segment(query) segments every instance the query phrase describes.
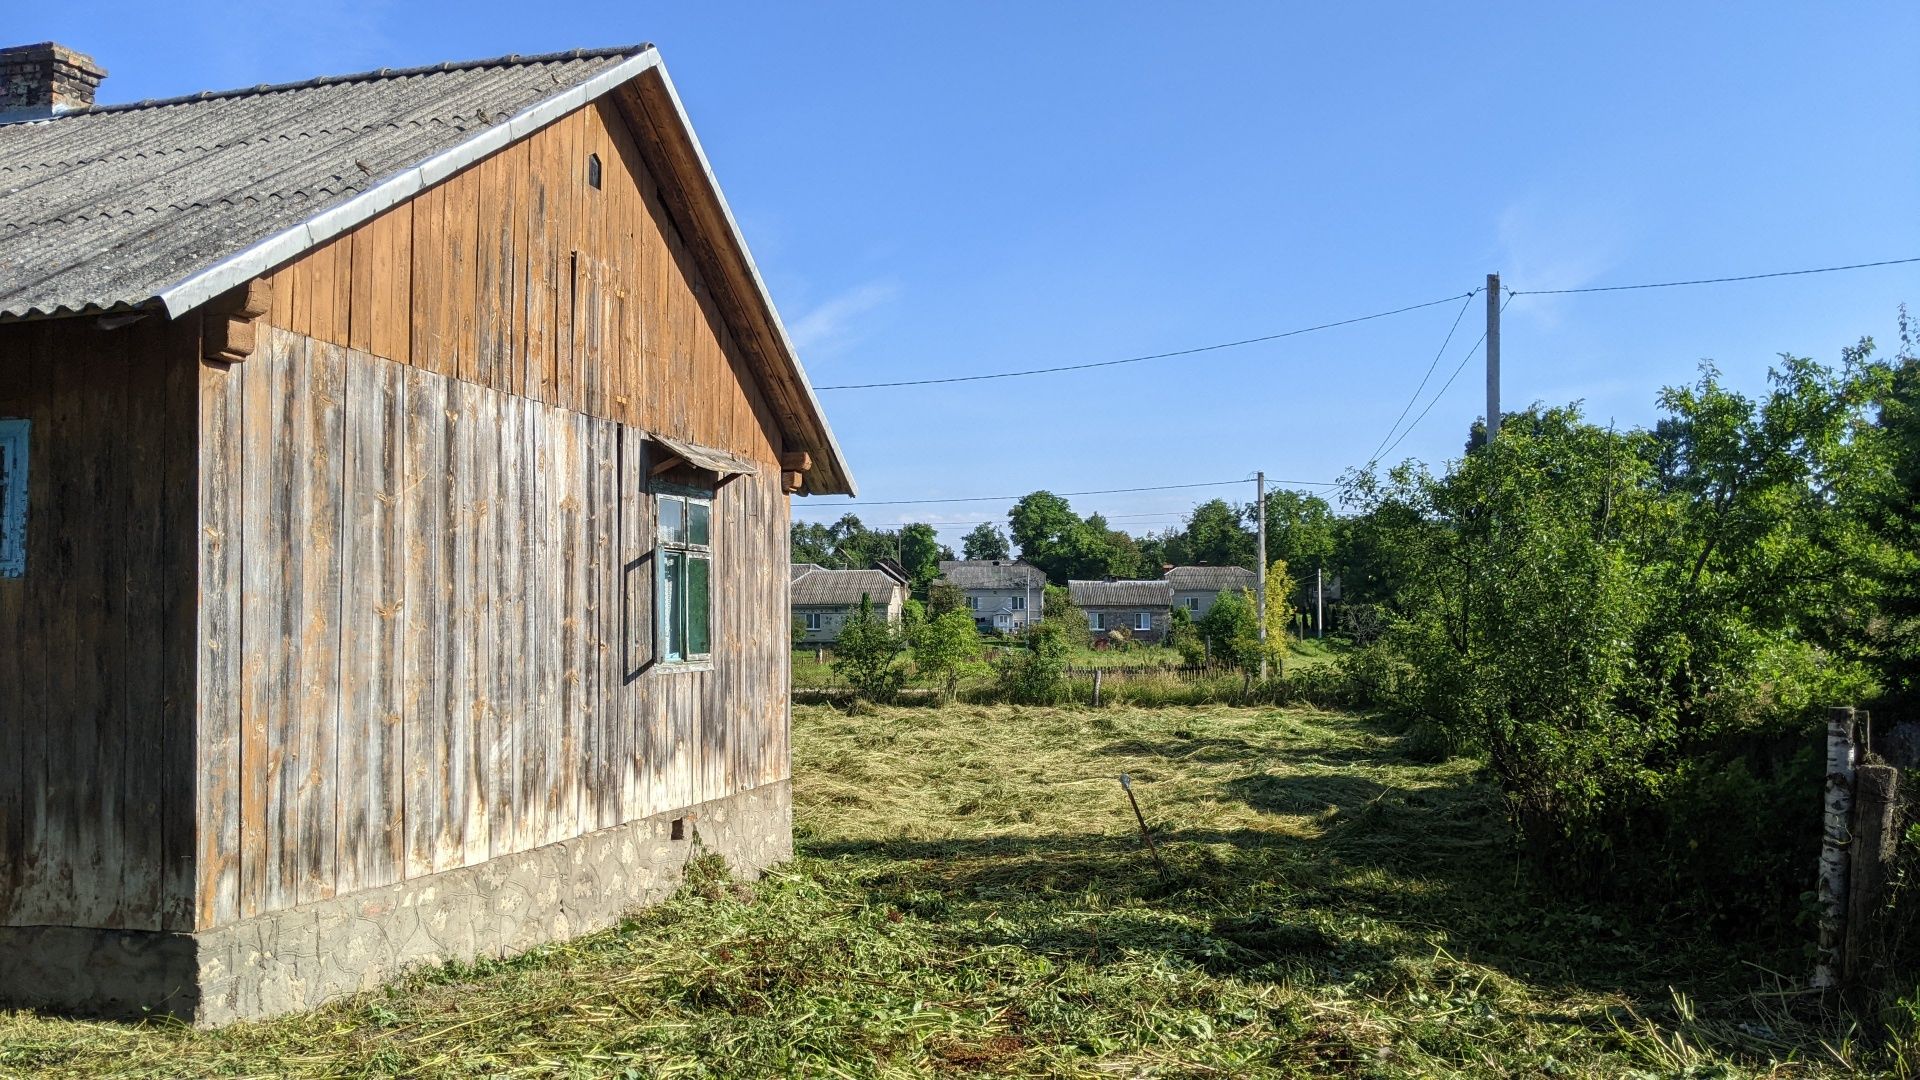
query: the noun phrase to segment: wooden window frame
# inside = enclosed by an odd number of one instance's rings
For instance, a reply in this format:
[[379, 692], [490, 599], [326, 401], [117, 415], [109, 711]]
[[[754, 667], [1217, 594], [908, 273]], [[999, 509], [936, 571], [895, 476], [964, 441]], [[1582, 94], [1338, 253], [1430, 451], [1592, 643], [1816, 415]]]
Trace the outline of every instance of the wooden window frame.
[[1149, 631], [1153, 630], [1152, 615], [1150, 611], [1136, 612], [1134, 631]]
[[[669, 670], [702, 669], [712, 667], [716, 552], [713, 542], [715, 492], [714, 488], [655, 481], [651, 493], [655, 503], [655, 553], [654, 624], [657, 637], [656, 655], [662, 667]], [[686, 647], [691, 641], [691, 623], [675, 628], [670, 625], [674, 614], [672, 599], [677, 594], [669, 589], [668, 570], [672, 555], [680, 554], [683, 567], [702, 560], [707, 564], [706, 651], [697, 653]], [[663, 506], [677, 499], [685, 507], [682, 520], [683, 540], [668, 539]], [[703, 505], [707, 508], [707, 536], [705, 544], [692, 541], [692, 506]], [[680, 606], [683, 618], [691, 618], [693, 605], [690, 600]], [[684, 579], [674, 587], [684, 588]], [[684, 655], [675, 647], [686, 648]]]
[[1090, 629], [1097, 632], [1106, 630], [1105, 621], [1105, 614], [1101, 612], [1089, 612], [1090, 625]]
[[24, 419], [0, 419], [0, 578], [18, 579], [25, 576], [26, 566], [29, 485], [28, 479], [30, 422]]
[[803, 616], [806, 632], [820, 632], [823, 628], [823, 617], [821, 613], [815, 612], [805, 612]]

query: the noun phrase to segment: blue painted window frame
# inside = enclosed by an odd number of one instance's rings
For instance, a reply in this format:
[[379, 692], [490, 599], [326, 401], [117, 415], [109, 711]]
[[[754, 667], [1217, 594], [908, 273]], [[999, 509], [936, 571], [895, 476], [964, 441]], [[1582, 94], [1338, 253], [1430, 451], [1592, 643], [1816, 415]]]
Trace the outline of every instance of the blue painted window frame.
[[30, 421], [23, 419], [0, 419], [0, 578], [24, 578], [26, 566], [26, 534], [28, 518], [28, 481]]

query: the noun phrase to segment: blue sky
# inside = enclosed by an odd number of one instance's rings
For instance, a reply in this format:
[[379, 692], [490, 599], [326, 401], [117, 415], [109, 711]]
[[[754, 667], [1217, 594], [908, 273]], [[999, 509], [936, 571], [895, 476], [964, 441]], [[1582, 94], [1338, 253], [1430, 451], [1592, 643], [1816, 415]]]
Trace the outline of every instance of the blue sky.
[[[660, 46], [816, 384], [916, 378], [1106, 360], [1256, 336], [1465, 292], [1496, 270], [1517, 291], [1738, 274], [1920, 255], [1919, 4], [1553, 5], [459, 3], [314, 0], [299, 5], [139, 4], [42, 5], [8, 15], [15, 41], [54, 39], [92, 54], [112, 72], [101, 97], [117, 101], [386, 66], [647, 40]], [[1401, 410], [1459, 309], [1449, 306], [1262, 345], [1096, 371], [929, 388], [821, 393], [868, 501], [1114, 488], [1270, 475], [1320, 482], [1367, 458]], [[1505, 404], [1584, 400], [1590, 415], [1628, 425], [1650, 422], [1658, 386], [1687, 380], [1710, 358], [1737, 384], [1758, 389], [1769, 360], [1782, 350], [1829, 359], [1863, 333], [1890, 345], [1899, 303], [1920, 301], [1920, 265], [1706, 288], [1513, 300], [1504, 325]], [[1397, 451], [1433, 462], [1457, 455], [1483, 393], [1476, 359]], [[1223, 488], [1074, 499], [1137, 532], [1172, 524], [1197, 497], [1251, 493]], [[1006, 503], [864, 508], [868, 522], [950, 521], [949, 540]], [[1476, 302], [1427, 393], [1460, 361], [1482, 326]], [[796, 500], [797, 517], [830, 517], [835, 499]]]

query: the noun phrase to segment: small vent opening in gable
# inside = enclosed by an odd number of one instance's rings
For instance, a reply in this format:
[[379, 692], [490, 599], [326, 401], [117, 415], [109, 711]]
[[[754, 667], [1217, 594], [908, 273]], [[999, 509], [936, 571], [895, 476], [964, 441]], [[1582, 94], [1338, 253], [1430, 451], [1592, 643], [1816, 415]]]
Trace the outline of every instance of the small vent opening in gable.
[[599, 190], [602, 186], [602, 166], [601, 161], [597, 154], [590, 154], [587, 161], [587, 181], [591, 187]]

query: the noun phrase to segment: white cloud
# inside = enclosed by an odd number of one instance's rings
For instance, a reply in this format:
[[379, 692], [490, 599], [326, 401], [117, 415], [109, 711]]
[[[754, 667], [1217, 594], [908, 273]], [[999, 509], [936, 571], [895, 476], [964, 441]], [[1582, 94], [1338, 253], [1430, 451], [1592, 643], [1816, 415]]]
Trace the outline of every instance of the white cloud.
[[844, 349], [858, 339], [858, 324], [862, 317], [890, 302], [898, 293], [898, 287], [890, 282], [876, 281], [862, 284], [844, 291], [811, 308], [787, 327], [796, 347], [803, 352], [832, 353]]

